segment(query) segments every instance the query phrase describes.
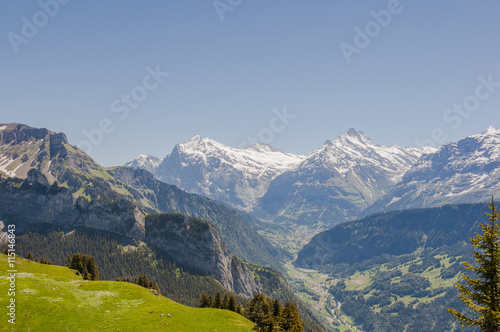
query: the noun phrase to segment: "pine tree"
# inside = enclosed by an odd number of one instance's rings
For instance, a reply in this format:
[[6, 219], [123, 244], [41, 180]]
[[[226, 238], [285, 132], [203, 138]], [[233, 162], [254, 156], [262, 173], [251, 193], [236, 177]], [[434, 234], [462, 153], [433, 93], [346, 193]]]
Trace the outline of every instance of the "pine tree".
[[236, 313], [239, 313], [237, 314], [243, 315], [243, 310], [240, 302], [238, 300], [238, 303], [236, 309]]
[[210, 302], [210, 307], [213, 307], [214, 305], [214, 299], [211, 294], [210, 296], [209, 294], [208, 298], [209, 304]]
[[234, 295], [231, 295], [229, 298], [228, 306], [227, 308], [228, 310], [236, 312], [237, 307], [236, 303], [236, 299]]
[[215, 308], [220, 309], [222, 305], [222, 300], [221, 295], [219, 291], [217, 291], [214, 302], [213, 303], [213, 308]]
[[254, 296], [247, 304], [245, 310], [245, 316], [251, 321], [255, 323], [259, 327], [264, 327], [270, 315], [270, 309], [269, 298], [261, 294], [254, 294]]
[[33, 261], [34, 261], [34, 258], [31, 252], [28, 252], [27, 257], [28, 260]]
[[302, 332], [304, 331], [301, 319], [298, 311], [294, 303], [286, 301], [282, 315], [282, 321], [281, 328], [286, 331], [295, 332]]
[[[69, 266], [71, 269], [75, 269], [82, 275], [83, 279], [88, 280], [92, 280], [96, 281], [99, 280], [99, 274], [97, 265], [93, 257], [85, 254], [78, 253], [74, 254]], [[42, 260], [44, 260], [43, 258], [42, 256]]]
[[475, 266], [467, 262], [463, 262], [465, 268], [472, 271], [474, 275], [470, 276], [462, 274], [465, 284], [458, 283], [456, 286], [459, 292], [460, 299], [470, 308], [468, 312], [470, 316], [460, 313], [453, 309], [449, 308], [447, 310], [461, 322], [462, 326], [473, 326], [480, 327], [480, 330], [489, 332], [500, 331], [500, 237], [499, 239], [500, 226], [498, 222], [499, 218], [499, 211], [495, 206], [494, 198], [489, 205], [490, 213], [485, 213], [488, 217], [489, 223], [485, 224], [481, 224], [482, 234], [475, 234], [475, 237], [469, 239], [473, 246], [477, 248], [473, 253], [477, 266]]
[[224, 294], [226, 295], [224, 295], [221, 307], [221, 309], [228, 309], [229, 305], [229, 297], [227, 293]]
[[203, 293], [200, 297], [199, 303], [199, 307], [202, 308], [208, 308], [212, 307], [212, 301], [210, 297], [207, 293]]
[[272, 303], [272, 315], [275, 317], [280, 317], [282, 313], [282, 308], [279, 299], [275, 299]]

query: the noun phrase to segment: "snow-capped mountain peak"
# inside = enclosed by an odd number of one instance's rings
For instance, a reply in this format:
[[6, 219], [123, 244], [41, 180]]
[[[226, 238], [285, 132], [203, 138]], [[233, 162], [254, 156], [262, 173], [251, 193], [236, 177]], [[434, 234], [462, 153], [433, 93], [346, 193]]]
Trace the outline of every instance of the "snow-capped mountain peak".
[[490, 125], [487, 129], [488, 130], [483, 131], [482, 134], [483, 135], [491, 134], [490, 135], [500, 134], [500, 129], [496, 129], [494, 126]]
[[339, 136], [333, 140], [327, 140], [323, 146], [309, 154], [308, 157], [301, 165], [309, 168], [318, 165], [334, 170], [342, 174], [361, 167], [377, 167], [386, 172], [393, 173], [390, 177], [394, 182], [399, 180], [404, 172], [424, 153], [428, 153], [429, 149], [409, 148], [404, 148], [396, 146], [387, 147], [375, 143], [367, 136], [362, 132], [350, 127], [346, 134]]
[[198, 134], [186, 142], [177, 144], [173, 150], [153, 172], [157, 178], [165, 182], [176, 185], [185, 190], [227, 202], [242, 209], [248, 209], [254, 204], [256, 200], [264, 194], [270, 181], [280, 174], [293, 167], [303, 160], [304, 156], [287, 153], [266, 144], [257, 144], [244, 148], [233, 148], [209, 138], [201, 138]]
[[163, 161], [160, 158], [144, 154], [139, 154], [134, 161], [125, 164], [125, 166], [127, 166], [145, 169], [154, 174], [155, 171], [161, 163]]
[[354, 127], [351, 126], [348, 130], [347, 133], [339, 137], [344, 137], [353, 139], [354, 138], [361, 142], [362, 141], [370, 141], [371, 143], [371, 139], [364, 134], [365, 133], [361, 131], [357, 131]]
[[500, 131], [491, 126], [481, 134], [466, 137], [457, 142], [452, 142], [444, 145], [433, 153], [423, 155], [404, 175], [402, 181], [387, 194], [374, 204], [367, 212], [393, 210], [403, 208], [413, 208], [432, 207], [447, 204], [486, 202], [492, 195], [496, 196], [500, 195]]

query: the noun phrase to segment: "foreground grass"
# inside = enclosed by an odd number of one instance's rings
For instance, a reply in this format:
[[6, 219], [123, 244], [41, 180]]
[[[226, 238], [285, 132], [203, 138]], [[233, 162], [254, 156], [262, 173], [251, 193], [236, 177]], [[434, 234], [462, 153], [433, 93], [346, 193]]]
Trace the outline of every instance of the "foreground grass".
[[238, 314], [226, 310], [193, 308], [181, 305], [164, 297], [155, 295], [145, 288], [127, 282], [97, 281], [85, 281], [72, 270], [65, 267], [45, 265], [17, 258], [16, 267], [17, 271], [15, 304], [17, 320], [15, 325], [8, 323], [7, 306], [10, 300], [8, 296], [7, 265], [7, 256], [2, 254], [0, 258], [0, 301], [1, 313], [0, 330], [5, 331], [98, 331], [102, 330], [117, 331], [162, 331], [166, 330], [179, 331], [251, 331], [254, 324]]

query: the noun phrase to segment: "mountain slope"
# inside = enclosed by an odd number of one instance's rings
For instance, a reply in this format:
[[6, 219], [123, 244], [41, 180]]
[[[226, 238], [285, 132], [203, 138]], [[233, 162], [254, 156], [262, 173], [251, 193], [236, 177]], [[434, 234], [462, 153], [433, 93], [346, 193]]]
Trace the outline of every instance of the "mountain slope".
[[[51, 331], [80, 330], [90, 331], [105, 329], [125, 331], [147, 331], [171, 329], [178, 331], [200, 331], [209, 330], [232, 331], [251, 331], [254, 325], [244, 317], [228, 310], [190, 308], [174, 302], [164, 297], [154, 295], [147, 289], [127, 282], [105, 281], [85, 281], [72, 270], [64, 267], [40, 264], [19, 258], [16, 262], [17, 271], [16, 290], [17, 318], [15, 328], [26, 331], [53, 330]], [[9, 280], [3, 279], [0, 282], [2, 293], [7, 294]], [[8, 304], [9, 297], [3, 295], [0, 301], [5, 308]], [[7, 255], [0, 255], [0, 263], [5, 266], [7, 262]]]
[[[0, 167], [5, 175], [26, 178], [30, 167], [38, 170], [47, 178], [49, 183], [56, 181], [63, 187], [68, 188], [74, 197], [68, 196], [68, 200], [72, 199], [85, 206], [89, 201], [91, 206], [100, 205], [99, 201], [110, 202], [119, 202], [128, 201], [144, 212], [179, 212], [214, 223], [218, 227], [230, 250], [244, 259], [257, 264], [271, 266], [279, 270], [285, 256], [254, 230], [245, 220], [252, 220], [252, 218], [221, 204], [216, 203], [203, 197], [188, 194], [173, 186], [168, 186], [157, 180], [144, 170], [134, 179], [134, 172], [130, 167], [128, 172], [114, 168], [104, 169], [82, 151], [68, 143], [65, 135], [61, 133], [57, 134], [45, 129], [39, 129], [20, 124], [0, 124]], [[94, 223], [99, 226], [97, 219]]]
[[321, 224], [332, 225], [356, 217], [361, 210], [386, 193], [392, 186], [398, 182], [403, 174], [421, 155], [426, 150], [413, 148], [403, 148], [395, 146], [387, 147], [376, 144], [362, 133], [350, 128], [348, 132], [332, 141], [328, 140], [322, 147], [309, 154], [306, 159], [292, 169], [280, 175], [270, 183], [268, 192], [259, 200], [257, 215], [280, 222], [290, 222], [296, 224], [316, 225]]
[[231, 251], [237, 256], [260, 265], [269, 266], [281, 270], [281, 264], [287, 256], [282, 250], [278, 250], [252, 228], [249, 223], [257, 224], [259, 221], [243, 212], [239, 212], [201, 196], [187, 193], [172, 185], [169, 185], [155, 179], [152, 174], [144, 170], [127, 167], [117, 167], [109, 170], [111, 175], [123, 183], [139, 202], [146, 202], [157, 211], [169, 213], [181, 213], [210, 222], [217, 227]]
[[78, 228], [84, 228], [117, 235], [131, 240], [142, 241], [153, 245], [162, 250], [174, 260], [183, 265], [212, 276], [226, 288], [248, 298], [260, 289], [251, 276], [251, 272], [244, 267], [238, 270], [234, 269], [236, 257], [231, 254], [217, 229], [207, 222], [182, 215], [160, 214], [145, 215], [129, 201], [123, 200], [115, 202], [99, 201], [87, 201], [81, 198], [74, 201], [70, 191], [55, 184], [51, 186], [39, 171], [31, 169], [25, 181], [15, 178], [9, 178], [0, 181], [0, 218], [6, 223], [15, 224], [18, 234], [36, 231], [41, 227], [64, 230], [70, 232]]
[[336, 226], [329, 230], [318, 234], [299, 252], [295, 265], [304, 268], [323, 268], [337, 264], [346, 263], [351, 264], [383, 255], [401, 255], [414, 253], [417, 249], [427, 247], [436, 248], [447, 245], [453, 245], [459, 242], [465, 241], [477, 231], [479, 231], [479, 221], [484, 222], [484, 214], [487, 210], [487, 204], [473, 204], [449, 205], [437, 208], [417, 209], [389, 212], [372, 215], [359, 220], [347, 222]]
[[489, 210], [486, 204], [461, 204], [433, 208], [398, 211], [377, 214], [358, 220], [344, 223], [317, 235], [299, 253], [295, 265], [302, 268], [317, 269], [329, 275], [324, 284], [336, 301], [330, 306], [335, 317], [344, 324], [349, 321], [364, 331], [466, 331], [445, 309], [450, 307], [465, 311], [467, 307], [459, 299], [455, 284], [460, 278], [460, 272], [466, 272], [460, 261], [473, 262], [472, 248], [468, 240], [476, 232], [480, 232], [479, 223], [487, 223], [487, 217], [483, 214]]
[[367, 215], [374, 212], [396, 210], [407, 208], [434, 207], [449, 204], [485, 202], [493, 196], [500, 196], [500, 130], [491, 127], [481, 134], [467, 137], [459, 141], [446, 144], [434, 153], [423, 155], [412, 168], [405, 173], [401, 181], [386, 195], [381, 198], [362, 214]]

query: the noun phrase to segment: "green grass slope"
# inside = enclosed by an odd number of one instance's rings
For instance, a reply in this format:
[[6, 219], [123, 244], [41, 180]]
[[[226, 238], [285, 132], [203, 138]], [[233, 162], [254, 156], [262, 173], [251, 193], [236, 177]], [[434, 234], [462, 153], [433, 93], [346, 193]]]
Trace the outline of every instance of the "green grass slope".
[[[72, 270], [65, 267], [47, 265], [31, 262], [18, 258], [16, 264], [17, 273], [16, 286], [16, 312], [17, 320], [15, 325], [8, 323], [6, 314], [0, 322], [0, 329], [6, 331], [98, 331], [102, 330], [117, 331], [162, 331], [166, 330], [181, 331], [251, 331], [254, 324], [238, 314], [226, 310], [193, 308], [181, 305], [164, 297], [152, 294], [149, 290], [130, 283], [106, 281], [85, 281]], [[0, 255], [0, 307], [6, 308], [10, 299], [7, 294], [8, 284], [7, 277], [7, 255]]]

